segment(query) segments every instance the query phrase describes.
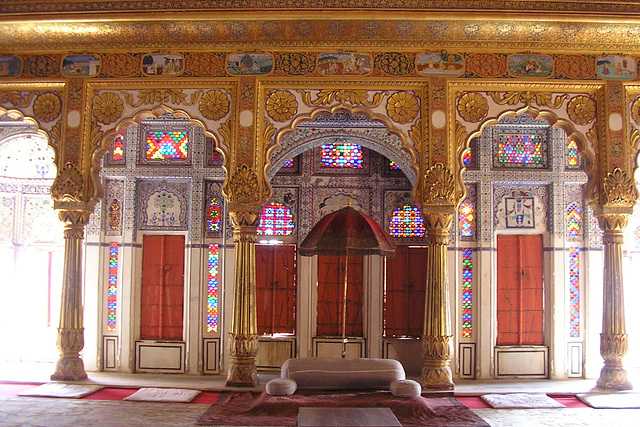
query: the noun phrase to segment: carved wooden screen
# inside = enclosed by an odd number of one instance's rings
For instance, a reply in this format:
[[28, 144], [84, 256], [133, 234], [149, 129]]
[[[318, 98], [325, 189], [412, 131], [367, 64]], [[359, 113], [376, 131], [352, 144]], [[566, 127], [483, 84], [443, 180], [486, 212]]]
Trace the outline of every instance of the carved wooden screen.
[[425, 308], [426, 270], [427, 248], [403, 246], [397, 245], [395, 257], [387, 259], [386, 270], [386, 279], [384, 313], [384, 335], [388, 337], [420, 337], [423, 333], [424, 316]]
[[541, 235], [499, 235], [497, 242], [497, 256], [498, 260], [497, 277], [497, 345], [544, 345], [544, 299], [543, 276], [543, 248]]
[[256, 245], [256, 300], [258, 333], [262, 335], [283, 334], [295, 334], [296, 283], [296, 245]]
[[143, 239], [143, 257], [142, 274], [140, 339], [160, 340], [183, 340], [184, 267], [184, 257], [185, 237], [173, 235], [145, 235]]
[[[318, 291], [317, 314], [317, 336], [342, 336], [342, 324], [345, 257], [318, 255]], [[363, 337], [363, 256], [350, 256], [348, 269], [347, 304], [346, 327], [346, 336]]]

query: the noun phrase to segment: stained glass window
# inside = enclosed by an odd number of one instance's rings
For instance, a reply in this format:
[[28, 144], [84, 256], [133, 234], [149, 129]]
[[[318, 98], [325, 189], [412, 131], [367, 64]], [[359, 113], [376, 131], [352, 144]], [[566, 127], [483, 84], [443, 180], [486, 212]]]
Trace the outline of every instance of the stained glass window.
[[0, 145], [0, 175], [4, 177], [19, 178], [55, 178], [56, 174], [56, 169], [54, 166], [54, 152], [52, 148], [48, 146], [47, 139], [43, 136], [39, 134], [33, 135], [19, 135], [6, 138]]
[[122, 136], [118, 135], [114, 140], [112, 155], [112, 159], [114, 163], [123, 163], [125, 154], [124, 149], [124, 141]]
[[282, 167], [283, 168], [293, 168], [294, 166], [294, 158], [290, 158], [292, 159], [287, 160]]
[[471, 249], [465, 247], [462, 254], [463, 258], [462, 265], [462, 338], [472, 338], [472, 299], [473, 277], [473, 253]]
[[470, 166], [472, 161], [471, 156], [472, 156], [471, 151], [472, 150], [468, 149], [463, 153], [463, 163], [465, 167], [469, 167]]
[[569, 139], [567, 146], [567, 157], [566, 159], [568, 167], [575, 167], [579, 166], [580, 160], [578, 153], [578, 149], [577, 144], [574, 139]]
[[213, 197], [209, 202], [206, 219], [207, 223], [208, 231], [212, 232], [216, 232], [220, 231], [221, 208], [217, 198]]
[[293, 217], [290, 209], [279, 203], [273, 203], [264, 207], [263, 210], [258, 228], [258, 235], [280, 235], [284, 236], [292, 234], [294, 228]]
[[109, 273], [108, 278], [107, 301], [107, 332], [116, 332], [117, 297], [118, 279], [118, 249], [117, 242], [111, 242], [109, 250]]
[[570, 338], [578, 338], [581, 336], [580, 325], [580, 285], [579, 262], [579, 258], [580, 250], [578, 246], [571, 246], [569, 249], [569, 274], [570, 296]]
[[540, 135], [530, 134], [498, 134], [498, 164], [542, 164], [542, 139]]
[[466, 237], [472, 237], [474, 228], [475, 220], [475, 209], [474, 204], [469, 201], [465, 201], [460, 205], [459, 212], [459, 227], [460, 225], [461, 236]]
[[569, 236], [576, 237], [581, 235], [582, 217], [582, 209], [575, 204], [571, 204], [567, 210], [567, 231]]
[[419, 209], [406, 204], [402, 207], [395, 210], [392, 215], [389, 225], [389, 232], [392, 237], [423, 237], [425, 232], [424, 223]]
[[463, 154], [463, 163], [465, 168], [470, 169], [478, 169], [477, 157], [479, 137], [475, 137], [470, 140], [468, 149], [465, 150]]
[[184, 131], [167, 132], [163, 131], [150, 131], [147, 133], [146, 150], [146, 158], [150, 160], [181, 159], [187, 159], [188, 155], [188, 133]]
[[219, 248], [217, 244], [210, 244], [208, 252], [208, 276], [207, 299], [207, 332], [218, 332], [218, 316], [219, 296], [218, 292], [219, 276]]
[[398, 170], [400, 169], [399, 165], [395, 163], [396, 162], [390, 160], [389, 163], [389, 169], [392, 170]]
[[337, 142], [333, 144], [323, 144], [321, 150], [321, 162], [323, 167], [338, 168], [350, 168], [361, 169], [363, 166], [363, 156], [362, 147], [357, 144], [353, 144], [345, 141]]

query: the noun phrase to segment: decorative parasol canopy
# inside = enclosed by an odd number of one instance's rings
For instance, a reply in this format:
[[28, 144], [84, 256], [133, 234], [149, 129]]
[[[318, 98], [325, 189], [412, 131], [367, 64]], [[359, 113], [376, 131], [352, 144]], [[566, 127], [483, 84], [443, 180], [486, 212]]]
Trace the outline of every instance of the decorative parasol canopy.
[[372, 218], [350, 206], [347, 206], [325, 216], [317, 223], [299, 246], [299, 255], [310, 256], [320, 254], [326, 255], [341, 256], [378, 254], [382, 256], [395, 256], [395, 249], [388, 235]]

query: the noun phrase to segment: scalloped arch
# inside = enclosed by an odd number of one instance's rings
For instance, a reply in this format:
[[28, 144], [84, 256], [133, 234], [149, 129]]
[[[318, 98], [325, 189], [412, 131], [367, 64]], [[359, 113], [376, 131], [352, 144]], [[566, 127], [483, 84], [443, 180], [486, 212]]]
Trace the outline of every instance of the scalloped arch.
[[361, 107], [351, 107], [341, 104], [331, 108], [323, 107], [317, 108], [311, 112], [299, 115], [292, 121], [290, 126], [281, 129], [277, 131], [274, 144], [269, 147], [266, 153], [265, 175], [270, 181], [280, 168], [287, 160], [300, 154], [305, 151], [321, 145], [329, 138], [342, 137], [353, 137], [353, 135], [338, 132], [326, 137], [299, 138], [289, 149], [278, 153], [277, 149], [281, 147], [282, 139], [285, 135], [295, 131], [297, 125], [304, 122], [312, 121], [321, 114], [334, 114], [340, 111], [345, 111], [352, 115], [360, 113], [364, 114], [370, 119], [384, 124], [388, 132], [392, 133], [398, 137], [401, 143], [400, 150], [391, 147], [384, 141], [373, 136], [358, 136], [363, 146], [383, 154], [396, 163], [409, 179], [413, 187], [416, 187], [419, 167], [417, 162], [418, 156], [414, 149], [408, 142], [408, 137], [399, 129], [393, 126], [391, 122], [386, 116], [377, 114], [369, 109]]
[[517, 110], [506, 110], [502, 112], [496, 117], [488, 119], [481, 123], [475, 131], [469, 133], [461, 144], [458, 145], [458, 150], [456, 154], [456, 159], [460, 172], [464, 170], [463, 156], [469, 145], [472, 138], [480, 136], [483, 130], [488, 127], [498, 124], [504, 118], [511, 118], [525, 114], [534, 119], [544, 119], [552, 127], [556, 127], [561, 129], [566, 133], [568, 137], [573, 138], [577, 145], [579, 153], [585, 162], [585, 172], [588, 178], [589, 186], [585, 188], [585, 195], [588, 201], [592, 201], [594, 195], [592, 186], [595, 181], [595, 156], [593, 152], [588, 149], [589, 144], [586, 136], [576, 130], [573, 123], [566, 119], [558, 117], [554, 112], [547, 110], [539, 110], [530, 106]]

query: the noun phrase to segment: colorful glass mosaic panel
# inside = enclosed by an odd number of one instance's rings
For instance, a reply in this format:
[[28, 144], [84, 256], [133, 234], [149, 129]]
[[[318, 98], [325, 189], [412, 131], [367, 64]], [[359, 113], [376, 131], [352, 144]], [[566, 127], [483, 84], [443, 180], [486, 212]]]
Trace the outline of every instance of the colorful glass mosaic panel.
[[569, 236], [573, 237], [577, 237], [581, 235], [582, 221], [582, 209], [575, 204], [571, 204], [567, 210], [567, 218], [566, 216], [567, 224], [567, 231]]
[[218, 332], [218, 327], [219, 295], [218, 289], [219, 279], [219, 246], [216, 244], [210, 244], [208, 250], [208, 275], [207, 298], [207, 332]]
[[472, 237], [475, 223], [475, 208], [474, 204], [469, 201], [465, 201], [460, 205], [459, 212], [459, 224], [460, 228], [461, 236], [466, 237]]
[[117, 328], [116, 318], [117, 312], [117, 301], [118, 279], [118, 249], [117, 242], [111, 242], [109, 250], [109, 273], [108, 278], [107, 301], [107, 332], [116, 332]]
[[570, 302], [570, 338], [580, 338], [581, 334], [580, 315], [580, 282], [579, 259], [580, 249], [576, 246], [571, 246], [569, 249], [569, 280]]
[[334, 168], [348, 168], [361, 169], [363, 166], [363, 156], [362, 147], [359, 145], [346, 142], [338, 142], [334, 144], [323, 144], [321, 150], [321, 162], [323, 167]]
[[258, 228], [258, 235], [278, 235], [287, 236], [292, 234], [294, 229], [293, 217], [290, 209], [279, 203], [273, 203], [264, 207], [263, 210]]
[[183, 159], [187, 159], [188, 155], [188, 133], [184, 131], [167, 132], [161, 131], [151, 131], [147, 133], [146, 154], [146, 158], [150, 160]]
[[462, 338], [472, 338], [472, 311], [473, 307], [472, 300], [473, 276], [473, 251], [469, 248], [464, 248], [462, 255], [463, 259], [462, 264]]
[[392, 237], [420, 237], [424, 236], [425, 232], [424, 222], [419, 209], [406, 204], [402, 207], [394, 211], [390, 220], [389, 227], [389, 232]]
[[393, 161], [389, 161], [389, 169], [392, 170], [399, 170], [400, 168], [398, 164], [397, 164]]
[[293, 168], [294, 166], [294, 158], [290, 158], [292, 159], [287, 160], [282, 167], [283, 168]]
[[211, 232], [216, 232], [220, 231], [221, 208], [217, 198], [213, 197], [209, 202], [207, 210], [207, 216], [206, 216], [208, 231]]
[[542, 140], [540, 135], [516, 134], [500, 134], [498, 137], [498, 164], [542, 164]]
[[470, 149], [466, 149], [463, 155], [463, 163], [465, 167], [467, 167], [471, 166], [472, 162], [472, 154]]
[[579, 159], [577, 143], [572, 139], [570, 139], [567, 145], [567, 159], [566, 159], [568, 167], [575, 167], [579, 166]]
[[125, 156], [124, 147], [124, 142], [123, 138], [120, 135], [115, 138], [113, 146], [112, 158], [114, 162], [119, 163], [125, 162], [124, 161], [124, 154]]

